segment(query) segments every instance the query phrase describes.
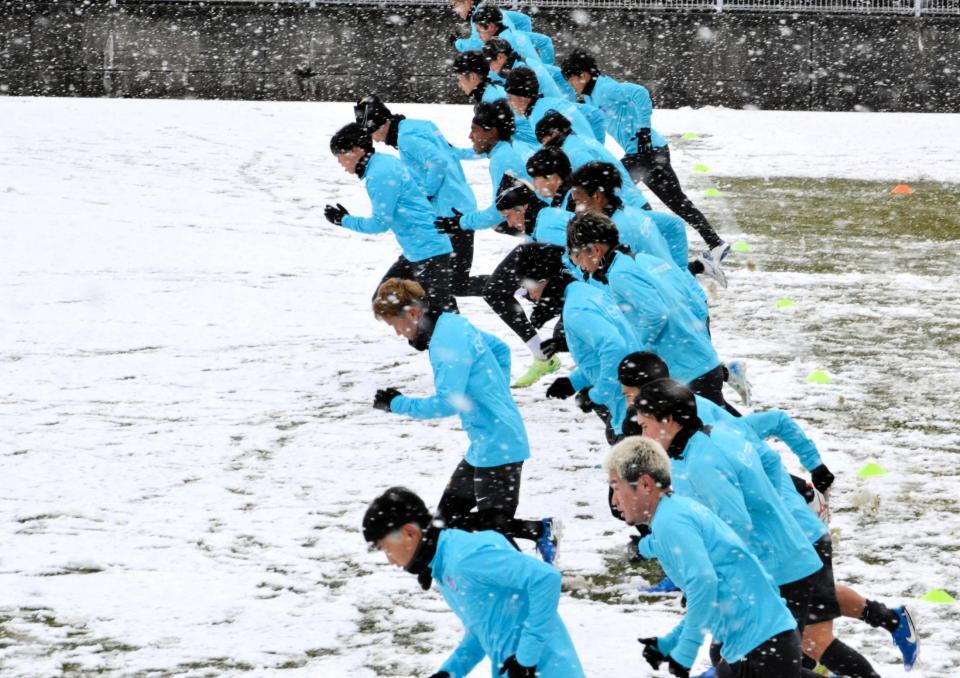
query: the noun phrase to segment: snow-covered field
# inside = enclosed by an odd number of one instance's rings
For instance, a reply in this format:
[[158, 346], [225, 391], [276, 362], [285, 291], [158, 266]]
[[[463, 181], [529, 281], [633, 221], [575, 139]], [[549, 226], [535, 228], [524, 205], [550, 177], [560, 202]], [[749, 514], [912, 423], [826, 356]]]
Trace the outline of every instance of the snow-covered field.
[[[402, 482], [435, 502], [466, 444], [454, 421], [418, 423], [370, 409], [374, 389], [391, 384], [421, 395], [432, 386], [427, 360], [370, 315], [368, 296], [397, 249], [391, 237], [365, 237], [333, 227], [323, 219], [322, 205], [337, 200], [359, 214], [369, 209], [360, 182], [342, 172], [327, 148], [329, 135], [352, 115], [348, 104], [0, 99], [0, 643], [0, 675], [41, 676], [99, 671], [115, 675], [229, 675], [237, 673], [323, 676], [430, 675], [458, 640], [461, 627], [438, 596], [366, 549], [357, 529], [367, 501], [387, 486]], [[732, 259], [729, 290], [714, 291], [713, 329], [722, 356], [747, 358], [759, 407], [784, 407], [806, 422], [838, 479], [833, 499], [837, 579], [888, 603], [911, 602], [921, 629], [924, 664], [910, 675], [960, 676], [960, 609], [916, 600], [930, 589], [960, 590], [958, 489], [960, 280], [955, 264], [960, 235], [945, 243], [901, 238], [867, 247], [863, 265], [839, 274], [772, 270], [778, 243], [757, 234], [738, 234], [729, 203], [701, 204], [727, 235], [747, 239], [754, 251]], [[519, 515], [560, 515], [567, 523], [562, 562], [567, 590], [561, 608], [590, 676], [654, 675], [642, 661], [636, 637], [666, 631], [679, 617], [677, 598], [641, 602], [634, 592], [641, 574], [615, 563], [628, 532], [608, 515], [604, 477], [597, 467], [606, 448], [598, 422], [568, 404], [545, 400], [538, 386], [517, 393], [532, 442]], [[960, 115], [789, 113], [704, 109], [657, 112], [654, 124], [671, 137], [675, 166], [695, 197], [708, 183], [689, 167], [702, 162], [718, 177], [798, 176], [960, 182]], [[838, 622], [838, 635], [868, 655], [883, 677], [905, 675], [887, 633], [850, 620]], [[466, 145], [468, 107], [397, 106], [403, 113], [435, 119], [453, 143]], [[526, 351], [479, 300], [465, 300], [460, 307], [474, 322], [512, 342], [515, 374], [527, 365]], [[516, 241], [489, 232], [479, 236], [475, 271], [487, 272]], [[484, 163], [467, 166], [482, 205], [490, 198]], [[888, 476], [860, 481], [855, 472], [870, 459], [880, 460]], [[806, 385], [803, 379], [816, 367], [831, 372], [833, 385]], [[923, 272], [898, 266], [899, 254], [931, 262]], [[783, 295], [799, 301], [795, 310], [773, 308]]]

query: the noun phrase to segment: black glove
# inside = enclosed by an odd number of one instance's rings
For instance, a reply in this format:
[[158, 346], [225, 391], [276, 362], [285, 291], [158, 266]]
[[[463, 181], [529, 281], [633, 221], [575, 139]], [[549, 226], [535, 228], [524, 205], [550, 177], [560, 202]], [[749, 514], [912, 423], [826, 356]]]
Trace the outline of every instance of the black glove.
[[589, 394], [590, 386], [583, 388], [576, 393], [575, 402], [581, 411], [585, 413], [589, 413], [595, 409], [596, 405], [590, 398]]
[[500, 668], [499, 675], [506, 674], [507, 678], [536, 678], [536, 666], [528, 667], [521, 665], [514, 654], [506, 659], [504, 663]]
[[648, 154], [653, 151], [651, 133], [650, 128], [641, 128], [636, 135], [638, 142], [637, 154]]
[[452, 209], [453, 216], [438, 217], [434, 223], [437, 230], [448, 235], [457, 233], [461, 230], [460, 225], [461, 212], [455, 208]]
[[444, 671], [438, 671], [430, 676], [429, 678], [450, 678], [450, 674], [448, 672]]
[[826, 493], [833, 483], [835, 478], [835, 477], [824, 464], [822, 464], [811, 471], [811, 477], [812, 483], [816, 489], [822, 493]]
[[560, 377], [553, 382], [547, 389], [546, 394], [548, 398], [566, 399], [575, 394], [576, 392], [570, 379], [566, 377]]
[[394, 398], [401, 395], [400, 391], [392, 387], [384, 389], [380, 389], [376, 392], [373, 405], [374, 408], [388, 412], [391, 412], [391, 404]]
[[669, 673], [680, 678], [689, 678], [690, 674], [690, 669], [679, 663], [671, 657], [667, 656]]
[[657, 646], [657, 640], [654, 636], [650, 638], [639, 638], [637, 641], [644, 645], [643, 657], [654, 670], [658, 670], [661, 664], [667, 660], [667, 656], [660, 652]]
[[540, 350], [546, 358], [550, 358], [558, 352], [559, 348], [557, 340], [553, 338], [548, 338], [541, 341]]
[[349, 214], [348, 210], [339, 203], [335, 205], [326, 205], [324, 213], [327, 220], [336, 225], [341, 225], [343, 218]]

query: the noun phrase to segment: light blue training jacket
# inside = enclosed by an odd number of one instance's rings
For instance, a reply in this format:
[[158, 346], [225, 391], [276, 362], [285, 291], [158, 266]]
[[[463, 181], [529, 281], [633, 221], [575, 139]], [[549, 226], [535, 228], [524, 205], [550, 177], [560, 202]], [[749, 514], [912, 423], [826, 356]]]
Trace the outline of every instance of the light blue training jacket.
[[683, 619], [670, 633], [657, 639], [658, 650], [688, 668], [692, 667], [699, 649], [709, 632], [716, 643], [722, 643], [721, 656], [729, 663], [740, 661], [751, 651], [770, 638], [796, 627], [796, 623], [780, 596], [775, 582], [733, 529], [700, 503], [674, 493], [661, 497], [650, 525], [652, 534], [641, 542], [640, 553], [647, 558], [656, 558], [665, 572], [685, 594], [687, 605]]
[[512, 140], [511, 142], [499, 141], [488, 154], [490, 160], [488, 169], [492, 185], [492, 200], [490, 205], [482, 210], [466, 213], [461, 217], [460, 225], [463, 230], [480, 230], [493, 227], [502, 222], [503, 219], [496, 208], [496, 194], [505, 173], [509, 173], [513, 176], [528, 181], [533, 182], [526, 170], [526, 160], [532, 152], [526, 154], [528, 147], [520, 141]]
[[673, 487], [678, 494], [696, 499], [713, 511], [741, 536], [779, 586], [793, 582], [815, 573], [824, 565], [801, 529], [784, 504], [777, 489], [769, 481], [755, 447], [741, 436], [720, 427], [709, 432], [697, 431], [689, 440], [680, 459], [671, 459]]
[[640, 84], [619, 82], [608, 76], [597, 76], [592, 93], [583, 97], [584, 101], [600, 109], [605, 114], [607, 131], [612, 135], [627, 154], [636, 153], [638, 144], [637, 135], [639, 130], [645, 127], [651, 129], [651, 138], [653, 147], [663, 147], [667, 145], [667, 140], [652, 127], [651, 120], [653, 109], [652, 101], [647, 89]]
[[440, 593], [464, 626], [464, 638], [440, 668], [454, 678], [465, 678], [485, 656], [490, 658], [492, 678], [502, 678], [498, 671], [508, 657], [515, 655], [520, 665], [537, 667], [537, 675], [543, 678], [584, 678], [584, 672], [569, 634], [558, 612], [561, 589], [561, 574], [556, 568], [517, 550], [499, 533], [492, 531], [468, 532], [446, 528], [440, 533], [435, 554], [429, 566]]
[[402, 119], [399, 123], [397, 146], [400, 158], [407, 166], [427, 197], [438, 216], [450, 216], [454, 208], [464, 212], [476, 210], [476, 202], [457, 156], [436, 125], [432, 121], [422, 120]]
[[593, 402], [607, 408], [611, 416], [611, 426], [617, 434], [622, 433], [622, 425], [625, 418], [627, 405], [618, 380], [618, 367], [623, 358], [628, 354], [639, 350], [641, 344], [628, 320], [607, 292], [580, 281], [569, 283], [565, 291], [562, 315], [569, 350], [577, 368], [568, 376], [576, 391], [591, 385], [588, 395]]
[[442, 418], [457, 414], [471, 443], [463, 459], [475, 467], [490, 467], [522, 461], [530, 457], [529, 446], [524, 424], [509, 387], [510, 369], [510, 349], [503, 341], [492, 335], [478, 330], [462, 315], [443, 312], [437, 320], [428, 347], [429, 359], [434, 374], [435, 396], [417, 398], [401, 395], [392, 399], [390, 411], [420, 419]]
[[634, 183], [628, 172], [621, 162], [604, 146], [591, 137], [574, 133], [567, 136], [560, 148], [568, 157], [573, 172], [589, 162], [602, 162], [611, 164], [616, 168], [621, 178], [622, 185], [618, 192], [623, 202], [639, 209], [645, 209], [649, 202], [643, 193]]
[[788, 471], [784, 466], [780, 455], [760, 437], [748, 419], [749, 415], [745, 417], [736, 417], [713, 402], [700, 396], [696, 396], [698, 414], [704, 424], [712, 426], [714, 431], [729, 431], [741, 436], [755, 448], [760, 457], [765, 472], [772, 485], [776, 488], [789, 512], [800, 527], [809, 542], [814, 543], [827, 534], [828, 530], [824, 524], [810, 508], [803, 496], [797, 491]]
[[452, 247], [448, 236], [437, 231], [434, 222], [435, 218], [434, 209], [415, 180], [402, 161], [397, 157], [382, 153], [375, 153], [370, 157], [362, 178], [374, 212], [371, 217], [345, 216], [342, 221], [343, 227], [357, 232], [371, 234], [392, 231], [406, 259], [413, 263], [452, 252]]
[[621, 242], [635, 252], [649, 255], [676, 266], [668, 244], [652, 219], [650, 211], [637, 208], [624, 202], [610, 217], [617, 228]]
[[617, 251], [606, 275], [606, 285], [590, 275], [589, 283], [608, 290], [631, 323], [644, 349], [660, 356], [676, 380], [687, 383], [719, 366], [720, 361], [704, 325], [689, 308], [683, 278], [688, 276], [670, 263], [658, 258], [639, 253], [632, 256]]

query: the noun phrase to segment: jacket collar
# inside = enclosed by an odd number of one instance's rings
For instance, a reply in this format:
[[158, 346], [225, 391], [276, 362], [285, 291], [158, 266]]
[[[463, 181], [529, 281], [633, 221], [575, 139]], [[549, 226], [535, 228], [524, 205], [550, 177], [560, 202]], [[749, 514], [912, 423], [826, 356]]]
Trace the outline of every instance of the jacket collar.
[[423, 351], [428, 349], [437, 322], [442, 312], [434, 310], [428, 306], [425, 310], [418, 323], [416, 337], [408, 342], [412, 347], [419, 351]]
[[601, 260], [600, 267], [595, 271], [589, 275], [593, 279], [603, 284], [607, 284], [609, 271], [613, 264], [618, 253], [621, 253], [629, 256], [630, 252], [629, 248], [621, 243], [615, 247], [610, 249], [606, 252]]
[[524, 230], [527, 235], [531, 237], [536, 227], [537, 220], [541, 211], [548, 206], [541, 200], [538, 199], [530, 203], [528, 203], [524, 219]]
[[369, 164], [370, 160], [374, 154], [374, 152], [370, 151], [363, 156], [358, 162], [356, 166], [356, 173], [359, 179], [363, 179]]
[[689, 422], [687, 426], [677, 433], [666, 451], [668, 455], [671, 459], [683, 459], [688, 444], [690, 440], [696, 433], [701, 432], [709, 433], [709, 429], [705, 427], [698, 416], [693, 421]]
[[397, 149], [399, 132], [400, 122], [405, 119], [405, 116], [401, 114], [395, 114], [389, 119], [390, 124], [385, 141], [385, 143]]
[[406, 571], [417, 576], [418, 582], [424, 590], [428, 590], [432, 583], [432, 570], [430, 565], [437, 551], [438, 539], [443, 529], [431, 525], [425, 532], [410, 562], [406, 567]]

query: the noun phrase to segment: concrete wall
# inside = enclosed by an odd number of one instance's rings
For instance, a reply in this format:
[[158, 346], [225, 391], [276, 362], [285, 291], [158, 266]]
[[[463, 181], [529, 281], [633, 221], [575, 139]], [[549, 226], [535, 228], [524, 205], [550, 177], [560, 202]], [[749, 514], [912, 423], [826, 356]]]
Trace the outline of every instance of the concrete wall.
[[[454, 26], [453, 14], [444, 7], [376, 7], [213, 5], [138, 2], [116, 6], [67, 1], [0, 0], [0, 94], [27, 95], [349, 100], [374, 89], [392, 101], [467, 101], [456, 89], [448, 64], [452, 51], [445, 38]], [[835, 15], [660, 13], [620, 10], [571, 11], [541, 10], [534, 19], [537, 29], [553, 36], [560, 55], [576, 44], [595, 49], [610, 74], [646, 83], [659, 106], [703, 105], [748, 106], [771, 109], [960, 111], [960, 17], [929, 18]]]

